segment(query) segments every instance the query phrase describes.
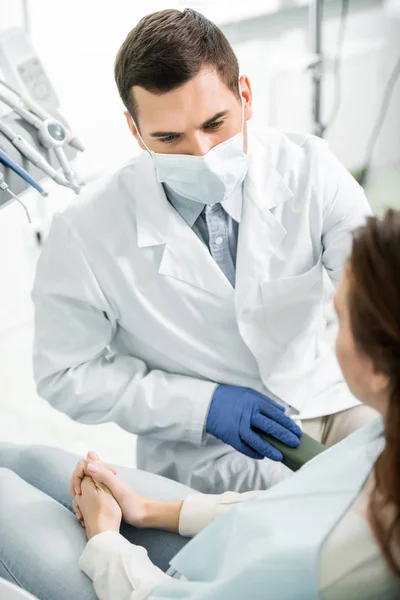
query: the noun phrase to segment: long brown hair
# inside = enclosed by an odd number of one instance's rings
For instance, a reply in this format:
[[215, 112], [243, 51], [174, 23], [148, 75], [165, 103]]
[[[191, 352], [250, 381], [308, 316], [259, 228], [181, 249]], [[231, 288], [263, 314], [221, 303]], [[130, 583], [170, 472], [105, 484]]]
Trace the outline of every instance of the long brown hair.
[[[349, 299], [351, 329], [358, 348], [370, 358], [378, 370], [387, 375], [390, 383], [388, 412], [385, 421], [386, 445], [375, 466], [375, 485], [371, 495], [369, 509], [371, 521], [376, 538], [391, 569], [400, 577], [400, 565], [395, 555], [395, 547], [400, 548], [400, 211], [389, 210], [382, 219], [371, 217], [355, 236], [349, 265], [350, 287]], [[384, 509], [389, 506], [394, 512], [389, 522], [384, 517]]]

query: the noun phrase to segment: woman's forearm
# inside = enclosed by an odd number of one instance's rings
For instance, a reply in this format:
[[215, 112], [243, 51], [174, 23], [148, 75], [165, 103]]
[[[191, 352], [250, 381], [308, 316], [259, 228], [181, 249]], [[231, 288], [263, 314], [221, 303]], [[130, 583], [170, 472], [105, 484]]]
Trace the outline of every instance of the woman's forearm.
[[183, 505], [183, 501], [163, 501], [151, 500], [149, 499], [146, 503], [145, 515], [143, 519], [142, 528], [149, 528], [160, 529], [178, 533], [179, 531], [179, 521], [181, 510]]

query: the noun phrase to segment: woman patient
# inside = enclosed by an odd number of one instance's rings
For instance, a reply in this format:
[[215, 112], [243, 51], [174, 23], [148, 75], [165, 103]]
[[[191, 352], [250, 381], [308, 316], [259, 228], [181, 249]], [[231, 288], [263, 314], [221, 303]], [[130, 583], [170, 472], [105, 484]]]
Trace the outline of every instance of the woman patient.
[[[93, 451], [76, 465], [70, 484], [71, 501], [66, 490], [73, 456], [54, 449], [0, 446], [0, 575], [35, 593], [42, 600], [91, 599], [97, 596], [102, 600], [142, 600], [146, 598], [231, 599], [311, 600], [388, 599], [400, 598], [400, 211], [389, 211], [383, 219], [370, 218], [354, 239], [352, 253], [335, 300], [339, 323], [336, 353], [350, 390], [362, 401], [377, 409], [381, 416], [268, 491], [214, 496], [195, 493], [181, 485], [147, 473], [120, 469], [118, 473], [102, 463]], [[171, 558], [172, 569], [164, 573]], [[187, 539], [178, 535], [196, 538], [186, 544]]]

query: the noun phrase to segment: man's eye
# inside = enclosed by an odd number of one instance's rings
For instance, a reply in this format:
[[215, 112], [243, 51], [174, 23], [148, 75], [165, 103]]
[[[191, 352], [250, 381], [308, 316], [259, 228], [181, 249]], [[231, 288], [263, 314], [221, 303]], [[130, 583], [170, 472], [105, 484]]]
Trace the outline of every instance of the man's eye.
[[222, 120], [218, 121], [216, 121], [206, 126], [206, 129], [210, 129], [213, 130], [217, 129], [222, 125], [224, 121]]
[[173, 135], [171, 135], [164, 138], [160, 138], [160, 141], [167, 144], [170, 144], [177, 140], [179, 136]]

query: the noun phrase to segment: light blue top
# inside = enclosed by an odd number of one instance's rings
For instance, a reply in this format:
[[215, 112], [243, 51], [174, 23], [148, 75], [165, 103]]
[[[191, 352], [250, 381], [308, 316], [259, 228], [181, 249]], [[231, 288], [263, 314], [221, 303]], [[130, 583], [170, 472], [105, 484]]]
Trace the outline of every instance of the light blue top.
[[180, 598], [189, 600], [223, 600], [242, 600], [250, 597], [254, 600], [317, 600], [321, 598], [319, 576], [319, 557], [321, 548], [325, 540], [353, 503], [370, 475], [374, 465], [384, 447], [383, 421], [379, 418], [334, 447], [321, 454], [294, 475], [267, 491], [258, 499], [238, 505], [220, 517], [183, 548], [171, 562], [172, 567], [189, 581], [171, 579], [160, 585], [151, 593], [151, 598], [164, 599]]
[[221, 204], [211, 206], [183, 198], [168, 186], [163, 183], [168, 200], [178, 213], [193, 230], [200, 239], [205, 243], [214, 259], [233, 287], [235, 287], [236, 263], [239, 224], [233, 217], [228, 214]]

